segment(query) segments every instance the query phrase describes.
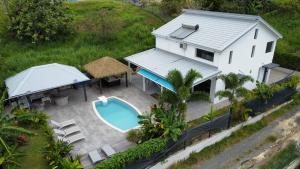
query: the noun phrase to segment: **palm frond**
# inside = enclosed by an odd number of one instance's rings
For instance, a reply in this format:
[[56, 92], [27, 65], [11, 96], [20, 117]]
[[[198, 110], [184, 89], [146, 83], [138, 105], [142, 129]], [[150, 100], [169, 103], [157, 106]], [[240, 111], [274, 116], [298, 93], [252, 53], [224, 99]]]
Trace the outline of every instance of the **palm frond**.
[[177, 101], [178, 100], [177, 97], [176, 93], [173, 92], [168, 90], [163, 90], [159, 97], [159, 101], [161, 104], [165, 102], [173, 104], [175, 104]]
[[239, 77], [239, 86], [243, 86], [246, 82], [250, 81], [253, 82], [254, 81], [252, 77], [247, 75], [242, 75], [244, 76]]
[[11, 154], [9, 146], [8, 146], [4, 140], [0, 137], [0, 145], [5, 149], [8, 154]]
[[190, 88], [191, 88], [194, 82], [197, 78], [201, 78], [202, 76], [201, 74], [193, 69], [190, 69], [186, 75], [184, 79], [184, 85]]
[[0, 133], [4, 133], [19, 134], [26, 134], [30, 135], [34, 134], [32, 132], [21, 127], [11, 126], [2, 126], [0, 129]]
[[219, 98], [219, 99], [223, 98], [227, 98], [231, 101], [232, 101], [234, 97], [232, 93], [230, 91], [226, 90], [222, 91], [220, 91], [216, 92], [216, 96], [220, 97]]
[[174, 86], [175, 90], [176, 90], [181, 86], [183, 85], [184, 81], [183, 77], [180, 71], [179, 71], [175, 69], [175, 70], [170, 71], [168, 74], [166, 79]]
[[250, 91], [247, 89], [243, 87], [240, 87], [236, 89], [236, 96], [239, 97], [246, 97], [247, 95]]

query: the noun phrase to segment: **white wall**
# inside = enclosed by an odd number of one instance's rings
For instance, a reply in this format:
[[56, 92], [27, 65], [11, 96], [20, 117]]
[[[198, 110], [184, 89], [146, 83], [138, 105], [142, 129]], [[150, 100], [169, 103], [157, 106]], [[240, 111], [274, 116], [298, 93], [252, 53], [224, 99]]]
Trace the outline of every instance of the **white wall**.
[[186, 49], [184, 49], [180, 48], [180, 41], [177, 41], [173, 39], [169, 39], [161, 37], [156, 37], [156, 48], [162, 49], [172, 53], [187, 57], [194, 60], [209, 64], [210, 65], [217, 66], [218, 64], [218, 59], [220, 58], [215, 57], [213, 62], [197, 57], [196, 56], [196, 46], [189, 44], [188, 44]]
[[[231, 72], [243, 74], [253, 76], [254, 82], [245, 84], [245, 88], [252, 89], [255, 87], [255, 81], [257, 80], [261, 81], [263, 76], [264, 69], [260, 68], [264, 65], [272, 62], [277, 40], [273, 33], [265, 28], [265, 26], [259, 24], [251, 30], [230, 46], [221, 53], [215, 53], [213, 62], [203, 59], [196, 57], [196, 48], [198, 47], [190, 44], [187, 45], [187, 49], [180, 48], [180, 41], [175, 41], [174, 39], [170, 39], [161, 37], [156, 37], [156, 48], [164, 50], [199, 61], [212, 65], [217, 66], [219, 70], [221, 70], [223, 74], [227, 74]], [[272, 52], [265, 53], [267, 42], [274, 41]], [[223, 90], [225, 87], [221, 80], [217, 80], [216, 85], [216, 91]], [[228, 64], [229, 56], [230, 51], [233, 51], [232, 62], [231, 64]], [[254, 56], [255, 57], [251, 58], [252, 45], [256, 45]], [[254, 39], [255, 29], [259, 29], [257, 39]], [[220, 102], [220, 100], [216, 97], [214, 100], [215, 103]]]
[[[262, 81], [264, 69], [262, 69], [262, 66], [269, 63], [272, 63], [274, 53], [276, 45], [276, 37], [262, 25], [258, 23], [258, 25], [221, 53], [216, 53], [214, 57], [219, 57], [219, 63], [218, 67], [222, 72], [223, 74], [227, 74], [231, 72], [235, 73], [239, 73], [252, 76], [255, 82], [251, 83], [251, 82], [245, 84], [245, 88], [251, 89], [255, 88], [256, 80]], [[274, 41], [273, 47], [271, 52], [265, 53], [267, 42]], [[225, 87], [222, 81], [218, 79], [216, 87], [216, 91], [223, 90]], [[232, 61], [231, 64], [228, 64], [229, 56], [230, 51], [233, 51]], [[256, 45], [254, 55], [251, 59], [252, 46]], [[259, 29], [257, 39], [254, 39], [255, 29]], [[215, 98], [215, 102], [219, 102], [218, 98]]]

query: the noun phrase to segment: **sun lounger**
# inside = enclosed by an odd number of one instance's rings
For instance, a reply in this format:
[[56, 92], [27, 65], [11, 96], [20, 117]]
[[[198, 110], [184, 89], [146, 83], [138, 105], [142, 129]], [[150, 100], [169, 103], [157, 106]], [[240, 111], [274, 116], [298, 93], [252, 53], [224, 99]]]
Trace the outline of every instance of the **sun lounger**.
[[53, 120], [51, 120], [51, 124], [52, 124], [54, 128], [58, 128], [61, 129], [69, 126], [74, 125], [76, 124], [75, 120], [71, 119], [72, 120], [68, 120], [60, 123]]
[[107, 144], [105, 145], [101, 148], [104, 153], [109, 157], [110, 157], [115, 154], [116, 154], [116, 151], [109, 145]]
[[75, 133], [80, 132], [80, 128], [78, 126], [74, 126], [69, 128], [68, 128], [64, 130], [58, 129], [54, 129], [54, 133], [60, 136], [64, 136], [64, 137]]
[[58, 136], [58, 139], [63, 141], [69, 144], [72, 144], [78, 141], [85, 139], [84, 135], [80, 133], [79, 134], [73, 135], [69, 137], [64, 137]]
[[97, 164], [96, 163], [101, 161], [105, 159], [99, 154], [97, 150], [94, 150], [90, 152], [89, 151], [88, 155], [91, 160], [93, 164]]

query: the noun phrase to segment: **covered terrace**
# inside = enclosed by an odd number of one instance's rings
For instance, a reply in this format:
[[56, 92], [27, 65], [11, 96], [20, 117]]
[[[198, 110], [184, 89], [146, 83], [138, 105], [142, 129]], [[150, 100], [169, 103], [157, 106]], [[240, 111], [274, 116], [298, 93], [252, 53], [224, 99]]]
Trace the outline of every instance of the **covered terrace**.
[[125, 75], [125, 83], [127, 88], [128, 86], [128, 72], [130, 72], [130, 69], [124, 64], [113, 58], [106, 56], [93, 61], [85, 65], [84, 66], [85, 71], [92, 76], [93, 80], [93, 82], [97, 83], [100, 89], [100, 93], [104, 92], [102, 90], [103, 80], [110, 81], [121, 81], [116, 76]]
[[143, 90], [146, 91], [147, 89], [147, 84], [146, 80], [151, 81], [155, 83], [161, 87], [161, 90], [166, 89], [173, 90], [172, 85], [165, 80], [165, 79], [170, 71], [176, 69], [178, 70], [185, 76], [187, 72], [191, 69], [193, 69], [202, 74], [202, 78], [195, 79], [192, 90], [203, 90], [202, 84], [204, 84], [209, 81], [208, 86], [208, 92], [210, 93], [210, 97], [214, 99], [216, 80], [217, 76], [220, 72], [216, 67], [185, 57], [174, 54], [155, 48], [139, 53], [133, 55], [125, 58], [125, 60], [129, 62], [129, 67], [132, 64], [138, 66], [137, 73], [142, 76], [142, 80]]
[[33, 102], [40, 101], [40, 105], [44, 105], [45, 102], [54, 100], [58, 103], [63, 101], [67, 103], [68, 96], [62, 96], [59, 92], [65, 88], [83, 88], [83, 94], [86, 102], [87, 101], [87, 97], [85, 85], [90, 79], [84, 74], [74, 67], [55, 63], [51, 63], [53, 64], [49, 64], [31, 67], [5, 80], [5, 84], [8, 92], [8, 101], [15, 104], [15, 103], [24, 108], [32, 108]]

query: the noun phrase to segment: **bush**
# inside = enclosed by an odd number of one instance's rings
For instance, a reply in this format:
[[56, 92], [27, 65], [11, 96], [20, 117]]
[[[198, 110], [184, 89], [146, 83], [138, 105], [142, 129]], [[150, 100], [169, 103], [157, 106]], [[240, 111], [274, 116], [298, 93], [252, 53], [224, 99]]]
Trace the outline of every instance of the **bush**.
[[161, 3], [161, 7], [162, 11], [168, 15], [173, 16], [171, 15], [175, 15], [181, 12], [181, 10], [183, 2], [182, 0], [162, 0]]
[[142, 131], [138, 129], [134, 129], [130, 130], [127, 134], [127, 140], [131, 142], [138, 143], [136, 144], [141, 143], [143, 135]]
[[159, 152], [165, 148], [166, 146], [166, 141], [162, 139], [158, 138], [154, 139], [151, 139], [143, 143], [131, 148], [123, 152], [118, 153], [114, 155], [110, 158], [102, 162], [95, 167], [95, 169], [119, 169], [123, 168], [128, 164], [137, 160], [150, 157], [155, 153]]
[[40, 127], [46, 124], [47, 124], [48, 115], [45, 113], [35, 110], [31, 110], [31, 111], [23, 109], [18, 109], [13, 112], [15, 116], [17, 122], [22, 125], [25, 126], [30, 126], [35, 128]]
[[26, 40], [31, 41], [35, 43], [46, 41], [55, 40], [62, 38], [71, 33], [70, 24], [72, 20], [69, 16], [66, 15], [67, 8], [63, 4], [64, 0], [53, 0], [55, 1], [47, 0], [23, 0], [21, 1], [16, 1], [15, 6], [11, 10], [9, 14], [10, 18], [9, 31], [11, 32], [12, 36], [20, 40]]
[[292, 54], [287, 53], [285, 54], [276, 54], [274, 58], [274, 63], [278, 63], [279, 64], [283, 67], [295, 70], [300, 70], [300, 56], [299, 56]]

